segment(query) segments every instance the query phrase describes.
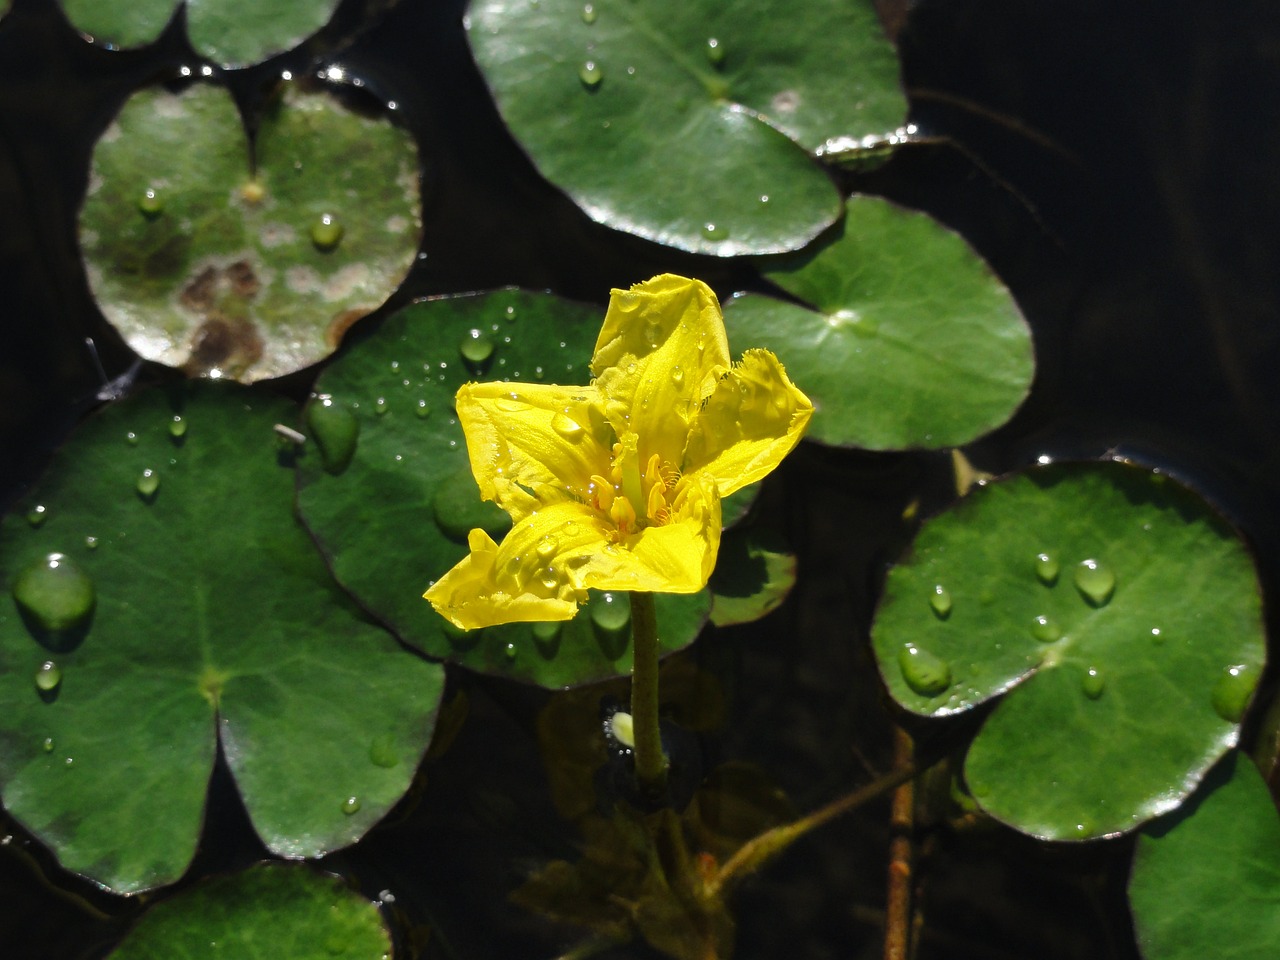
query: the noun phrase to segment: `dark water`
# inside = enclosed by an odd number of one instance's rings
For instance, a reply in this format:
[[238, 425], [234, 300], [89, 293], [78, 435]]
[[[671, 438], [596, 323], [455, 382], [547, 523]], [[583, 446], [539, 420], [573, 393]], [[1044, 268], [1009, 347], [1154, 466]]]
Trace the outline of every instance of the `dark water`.
[[[913, 6], [899, 39], [914, 120], [935, 142], [905, 149], [881, 170], [846, 183], [927, 210], [965, 234], [1012, 288], [1034, 330], [1039, 367], [1032, 395], [1013, 421], [968, 451], [978, 465], [998, 472], [1051, 458], [1127, 455], [1164, 468], [1193, 484], [1238, 523], [1256, 552], [1267, 595], [1274, 592], [1280, 534], [1280, 382], [1279, 378], [1280, 228], [1280, 14], [1270, 2], [1136, 4], [925, 1]], [[773, 492], [800, 552], [802, 578], [790, 603], [762, 625], [708, 635], [691, 656], [725, 688], [726, 728], [700, 744], [710, 760], [751, 758], [767, 766], [801, 809], [811, 809], [865, 777], [861, 758], [885, 766], [888, 722], [863, 640], [880, 571], [902, 543], [895, 517], [917, 493], [935, 507], [946, 501], [946, 465], [939, 456], [878, 456], [809, 448], [788, 463]], [[92, 336], [110, 377], [133, 360], [94, 307], [78, 261], [74, 226], [93, 140], [131, 91], [194, 59], [175, 32], [145, 52], [112, 53], [83, 43], [46, 0], [17, 0], [0, 34], [0, 504], [13, 496], [89, 407], [102, 382], [83, 340]], [[722, 294], [759, 284], [750, 264], [690, 257], [598, 228], [538, 176], [503, 129], [465, 48], [459, 1], [406, 0], [351, 47], [327, 54], [321, 41], [233, 81], [249, 103], [281, 68], [302, 72], [329, 55], [383, 98], [395, 98], [427, 158], [424, 259], [396, 298], [517, 284], [602, 303], [608, 289], [666, 270], [704, 277]], [[574, 838], [553, 817], [531, 729], [547, 694], [493, 681], [455, 675], [471, 713], [452, 749], [425, 766], [421, 794], [355, 850], [332, 859], [367, 891], [393, 890], [410, 928], [431, 928], [426, 957], [545, 957], [573, 941], [505, 904], [505, 893], [545, 858], [572, 856]], [[1049, 847], [991, 828], [964, 833], [941, 827], [927, 833], [927, 957], [1132, 957], [1123, 893], [1128, 846]], [[786, 856], [740, 895], [742, 958], [877, 956], [886, 830], [883, 808], [845, 820]], [[135, 909], [68, 879], [19, 836], [0, 855], [0, 930], [19, 958], [93, 955], [117, 929], [61, 890], [118, 919]], [[219, 870], [258, 854], [231, 786], [217, 779], [200, 867]], [[359, 3], [346, 3], [337, 28], [359, 22]], [[307, 389], [305, 374], [280, 386], [296, 396]], [[956, 734], [924, 729], [922, 743]], [[143, 381], [165, 375], [144, 366]]]

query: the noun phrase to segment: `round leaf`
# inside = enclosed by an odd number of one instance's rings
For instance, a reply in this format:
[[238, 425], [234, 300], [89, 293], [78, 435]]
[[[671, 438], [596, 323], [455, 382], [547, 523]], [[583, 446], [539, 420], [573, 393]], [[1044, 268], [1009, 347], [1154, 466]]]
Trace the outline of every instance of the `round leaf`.
[[712, 623], [720, 627], [753, 621], [764, 617], [784, 601], [796, 580], [796, 558], [778, 533], [770, 528], [753, 526], [747, 528], [737, 527], [725, 533], [716, 566], [709, 584], [713, 597], [713, 605], [710, 617]]
[[212, 879], [151, 907], [110, 956], [111, 960], [171, 960], [176, 957], [232, 956], [242, 960], [277, 960], [282, 957], [322, 956], [336, 960], [386, 960], [392, 944], [377, 907], [343, 884], [337, 877], [318, 874], [304, 867], [261, 863], [239, 874]]
[[353, 114], [327, 95], [285, 84], [258, 127], [256, 174], [251, 173], [243, 126], [229, 94], [219, 88], [199, 84], [178, 95], [154, 87], [132, 96], [95, 147], [89, 188], [80, 219], [80, 241], [92, 291], [105, 315], [140, 355], [198, 374], [249, 381], [291, 373], [330, 354], [353, 321], [379, 306], [407, 274], [420, 238], [417, 156], [410, 134], [386, 122]]
[[1150, 826], [1139, 837], [1128, 891], [1140, 947], [1148, 960], [1197, 960], [1206, 956], [1228, 960], [1271, 960], [1280, 941], [1280, 818], [1264, 780], [1248, 759], [1233, 753], [1213, 775], [1213, 788], [1164, 820]]
[[[469, 632], [457, 631], [421, 597], [427, 586], [467, 554], [467, 532], [481, 526], [498, 540], [510, 526], [506, 514], [480, 497], [452, 405], [458, 386], [476, 379], [574, 384], [589, 381], [588, 363], [599, 329], [600, 309], [540, 294], [503, 290], [492, 294], [422, 301], [387, 318], [377, 335], [346, 350], [318, 378], [311, 414], [336, 408], [354, 428], [346, 463], [308, 452], [300, 463], [299, 505], [304, 519], [328, 555], [337, 580], [406, 641], [432, 655], [481, 672], [498, 674], [551, 687], [573, 686], [630, 671], [629, 606], [626, 595], [593, 593], [590, 603], [566, 624], [511, 624]], [[705, 623], [711, 599], [705, 591], [690, 596], [660, 595], [656, 598], [661, 640], [666, 651], [686, 646]], [[310, 431], [323, 443], [330, 421], [308, 416]]]
[[1047, 838], [1086, 838], [1126, 831], [1178, 804], [1238, 737], [1239, 724], [1265, 656], [1258, 587], [1250, 559], [1238, 537], [1197, 497], [1163, 476], [1116, 462], [1072, 467], [1046, 467], [977, 489], [948, 512], [924, 524], [909, 555], [889, 573], [872, 638], [882, 674], [895, 700], [913, 712], [937, 717], [963, 711], [1008, 691], [979, 731], [965, 763], [969, 788], [987, 812], [1025, 832]]
[[[193, 47], [204, 56], [227, 67], [255, 63], [295, 46], [327, 23], [338, 5], [338, 0], [274, 0], [269, 4], [248, 0], [200, 0], [186, 3], [187, 31]], [[173, 17], [179, 4], [168, 0], [59, 0], [68, 18], [78, 29], [111, 46], [137, 47], [154, 41]]]
[[[0, 713], [0, 781], [5, 809], [54, 850], [64, 866], [125, 893], [174, 881], [195, 850], [218, 737], [251, 820], [270, 850], [289, 857], [315, 856], [357, 840], [404, 794], [429, 741], [443, 682], [442, 669], [413, 655], [360, 617], [330, 577], [313, 543], [293, 517], [293, 470], [281, 459], [272, 425], [295, 414], [293, 405], [232, 385], [194, 384], [173, 392], [152, 391], [108, 407], [79, 429], [27, 503], [0, 526]], [[87, 580], [90, 592], [60, 589], [56, 574], [71, 571]]]
[[840, 215], [839, 195], [809, 153], [835, 135], [879, 137], [899, 128], [906, 110], [895, 53], [884, 37], [871, 0], [815, 0], [800, 17], [784, 0], [750, 0], [730, 5], [708, 2], [602, 0], [584, 5], [580, 0], [494, 0], [474, 6], [469, 16], [469, 39], [506, 123], [542, 172], [598, 222], [680, 249], [723, 256], [772, 253], [800, 249]]
[[725, 305], [726, 323], [732, 339], [773, 349], [816, 406], [807, 437], [831, 445], [872, 449], [939, 448], [965, 444], [1005, 422], [1027, 396], [1034, 370], [1030, 332], [1010, 294], [964, 240], [928, 216], [868, 195], [849, 199], [846, 217], [830, 244], [764, 275], [809, 307], [758, 295], [740, 295]]

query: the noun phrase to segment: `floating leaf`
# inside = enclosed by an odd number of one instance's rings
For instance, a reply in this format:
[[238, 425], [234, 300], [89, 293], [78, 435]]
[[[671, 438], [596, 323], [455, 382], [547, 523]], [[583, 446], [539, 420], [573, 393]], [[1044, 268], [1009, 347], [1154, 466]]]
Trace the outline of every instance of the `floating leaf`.
[[1152, 824], [1139, 836], [1128, 890], [1140, 947], [1147, 960], [1195, 960], [1209, 956], [1234, 960], [1272, 960], [1280, 939], [1280, 818], [1264, 780], [1248, 759], [1232, 753], [1204, 786], [1201, 795], [1164, 820]]
[[353, 321], [379, 306], [407, 274], [420, 238], [417, 157], [410, 134], [386, 122], [353, 114], [327, 95], [285, 84], [257, 128], [255, 173], [251, 172], [243, 126], [227, 91], [199, 84], [180, 94], [147, 88], [129, 100], [95, 147], [89, 190], [80, 219], [80, 241], [92, 290], [105, 315], [140, 354], [194, 374], [251, 381], [293, 372], [330, 354]]
[[345, 886], [337, 877], [318, 874], [305, 867], [260, 863], [239, 874], [212, 879], [151, 907], [110, 956], [111, 960], [168, 960], [175, 957], [229, 956], [242, 960], [277, 960], [282, 957], [322, 956], [336, 960], [386, 960], [392, 944], [376, 905]]
[[1234, 532], [1200, 499], [1163, 476], [1116, 462], [1103, 464], [1046, 467], [977, 489], [948, 512], [924, 524], [908, 557], [890, 572], [872, 638], [884, 679], [896, 701], [913, 712], [934, 716], [953, 714], [1004, 694], [971, 746], [965, 768], [969, 789], [987, 812], [1025, 832], [1045, 838], [1087, 838], [1127, 831], [1178, 804], [1238, 737], [1239, 724], [1265, 657], [1258, 587], [1250, 558]]
[[732, 339], [773, 349], [816, 406], [807, 437], [828, 444], [872, 449], [939, 448], [967, 443], [1008, 420], [1027, 394], [1034, 370], [1030, 332], [1010, 294], [964, 240], [928, 216], [868, 195], [849, 199], [846, 219], [830, 244], [764, 275], [809, 307], [758, 295], [742, 295], [725, 304], [726, 323]]
[[[294, 405], [230, 384], [193, 383], [171, 392], [150, 391], [112, 405], [83, 425], [61, 452], [33, 496], [0, 525], [0, 530], [0, 782], [5, 809], [54, 850], [63, 865], [121, 893], [177, 880], [194, 852], [218, 739], [254, 826], [271, 851], [288, 857], [315, 856], [357, 840], [403, 795], [428, 744], [443, 683], [443, 669], [414, 656], [360, 616], [330, 577], [314, 544], [293, 516], [294, 471], [282, 462], [272, 425], [295, 415]], [[69, 570], [87, 580], [92, 590], [26, 583], [32, 572], [54, 575]], [[44, 521], [34, 527], [23, 517], [32, 502], [47, 507]], [[172, 428], [178, 416], [187, 428], [177, 437]]]
[[725, 533], [716, 566], [709, 585], [714, 598], [710, 619], [717, 627], [753, 621], [762, 618], [782, 603], [796, 581], [796, 559], [778, 534], [768, 528], [754, 526], [744, 529], [739, 527]]
[[[480, 526], [499, 539], [511, 525], [503, 510], [482, 501], [467, 458], [465, 438], [451, 407], [460, 385], [475, 379], [575, 384], [590, 380], [588, 364], [599, 328], [600, 310], [547, 295], [504, 290], [493, 294], [422, 301], [386, 319], [378, 334], [346, 350], [317, 378], [318, 399], [346, 410], [359, 436], [346, 468], [335, 472], [319, 457], [305, 456], [300, 469], [299, 505], [304, 519], [328, 555], [338, 580], [409, 643], [430, 654], [482, 672], [495, 673], [555, 688], [583, 683], [630, 671], [628, 596], [596, 592], [574, 620], [561, 623], [516, 623], [470, 632], [458, 631], [421, 598], [425, 588], [467, 554], [467, 531]], [[686, 646], [704, 625], [711, 600], [705, 590], [697, 595], [658, 595], [658, 620], [664, 651]]]
[[898, 129], [906, 112], [895, 52], [884, 37], [872, 0], [814, 0], [800, 17], [784, 0], [760, 0], [736, 4], [602, 0], [584, 6], [580, 0], [496, 0], [473, 6], [469, 16], [469, 39], [506, 123], [541, 171], [598, 222], [680, 249], [725, 256], [798, 250], [840, 216], [839, 195], [809, 154], [834, 135], [882, 137]]
[[[187, 31], [193, 47], [204, 56], [225, 66], [240, 66], [258, 62], [295, 46], [328, 23], [340, 0], [275, 0], [268, 4], [247, 0], [200, 0], [185, 4]], [[120, 47], [136, 47], [155, 41], [181, 5], [169, 0], [59, 0], [68, 18], [79, 30], [108, 45]]]

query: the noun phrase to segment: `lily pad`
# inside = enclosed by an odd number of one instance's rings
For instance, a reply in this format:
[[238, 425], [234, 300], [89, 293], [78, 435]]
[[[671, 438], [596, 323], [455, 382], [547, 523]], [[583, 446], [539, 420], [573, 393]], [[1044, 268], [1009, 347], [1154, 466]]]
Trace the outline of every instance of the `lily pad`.
[[468, 19], [470, 43], [505, 121], [538, 168], [596, 221], [679, 249], [722, 256], [775, 253], [802, 247], [840, 216], [840, 196], [810, 154], [834, 136], [885, 138], [899, 127], [907, 111], [895, 52], [884, 36], [872, 0], [815, 0], [800, 17], [785, 0], [756, 0], [731, 4], [669, 0], [641, 4], [620, 0], [494, 0], [473, 6]]
[[1212, 776], [1202, 789], [1206, 792], [1163, 821], [1150, 825], [1139, 837], [1128, 891], [1140, 948], [1147, 960], [1191, 960], [1208, 956], [1228, 960], [1271, 960], [1280, 941], [1280, 817], [1266, 785], [1256, 767], [1237, 754], [1232, 754]]
[[287, 857], [316, 856], [356, 841], [404, 794], [428, 745], [443, 684], [443, 669], [406, 651], [384, 631], [366, 621], [332, 580], [314, 544], [293, 516], [293, 470], [278, 448], [272, 425], [295, 416], [296, 406], [232, 384], [193, 383], [171, 391], [150, 391], [110, 406], [80, 427], [26, 503], [0, 525], [0, 757], [0, 792], [6, 810], [55, 851], [62, 865], [121, 893], [138, 891], [177, 880], [194, 853], [218, 740], [254, 827], [271, 851]]
[[753, 294], [740, 295], [725, 305], [725, 322], [732, 338], [772, 349], [815, 404], [808, 438], [830, 445], [873, 449], [940, 448], [965, 444], [1005, 422], [1027, 396], [1035, 368], [1030, 331], [1007, 288], [960, 237], [925, 214], [904, 209], [878, 197], [854, 196], [848, 201], [846, 218], [828, 244], [764, 275], [804, 305]]
[[110, 956], [112, 960], [169, 960], [176, 957], [231, 956], [244, 960], [274, 960], [283, 957], [323, 956], [337, 960], [386, 960], [392, 945], [377, 906], [344, 885], [338, 877], [320, 874], [301, 866], [258, 864], [239, 874], [215, 878], [155, 905], [145, 914]]
[[394, 291], [411, 267], [421, 234], [417, 156], [410, 134], [386, 121], [357, 115], [326, 94], [286, 82], [261, 119], [256, 138], [256, 165], [252, 167], [240, 115], [227, 91], [201, 83], [177, 95], [158, 88], [143, 90], [129, 100], [95, 146], [88, 192], [80, 217], [80, 242], [91, 288], [104, 314], [143, 357], [182, 368], [190, 374], [250, 381], [291, 373], [331, 354], [350, 324], [379, 306]]
[[1170, 479], [1121, 462], [1040, 468], [975, 490], [948, 512], [924, 524], [908, 556], [890, 571], [872, 634], [881, 673], [893, 697], [908, 710], [928, 716], [949, 716], [1004, 694], [971, 745], [965, 771], [970, 792], [989, 813], [1027, 833], [1044, 838], [1088, 838], [1125, 832], [1178, 805], [1238, 737], [1239, 725], [1263, 665], [1264, 645], [1258, 585], [1250, 558], [1238, 537], [1203, 501]]
[[[377, 334], [345, 351], [318, 377], [315, 399], [308, 415], [309, 430], [323, 446], [350, 448], [343, 465], [332, 456], [304, 455], [299, 471], [299, 508], [342, 584], [405, 641], [431, 655], [481, 672], [498, 674], [555, 688], [589, 682], [630, 671], [629, 602], [625, 594], [596, 593], [572, 622], [539, 624], [515, 623], [466, 633], [450, 625], [421, 597], [426, 587], [467, 555], [467, 531], [480, 526], [499, 539], [511, 523], [503, 510], [482, 501], [467, 458], [465, 438], [451, 407], [458, 387], [471, 380], [505, 380], [570, 384], [589, 381], [588, 364], [599, 328], [600, 309], [543, 294], [502, 290], [489, 294], [422, 301], [389, 316]], [[705, 590], [697, 595], [658, 595], [658, 620], [664, 651], [686, 646], [704, 625], [711, 600]]]
[[749, 622], [762, 618], [783, 602], [793, 586], [796, 578], [796, 558], [778, 533], [769, 528], [754, 525], [746, 528], [738, 527], [725, 533], [716, 567], [709, 584], [713, 597], [710, 621], [720, 627]]
[[130, 48], [144, 45], [157, 39], [181, 6], [185, 6], [187, 33], [193, 47], [204, 56], [226, 67], [255, 63], [296, 46], [327, 23], [340, 0], [275, 0], [268, 4], [247, 0], [192, 0], [184, 5], [173, 0], [59, 0], [64, 12], [77, 29], [110, 46]]

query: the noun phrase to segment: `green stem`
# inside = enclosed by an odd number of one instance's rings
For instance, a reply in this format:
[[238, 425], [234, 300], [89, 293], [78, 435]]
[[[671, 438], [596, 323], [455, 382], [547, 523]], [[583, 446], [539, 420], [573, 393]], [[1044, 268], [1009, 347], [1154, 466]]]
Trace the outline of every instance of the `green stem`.
[[635, 772], [641, 794], [657, 799], [665, 794], [668, 760], [662, 750], [659, 723], [659, 690], [658, 685], [659, 663], [657, 624], [653, 593], [633, 591], [630, 595], [633, 636], [633, 660], [631, 694], [631, 712], [633, 723]]

